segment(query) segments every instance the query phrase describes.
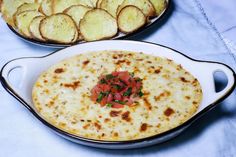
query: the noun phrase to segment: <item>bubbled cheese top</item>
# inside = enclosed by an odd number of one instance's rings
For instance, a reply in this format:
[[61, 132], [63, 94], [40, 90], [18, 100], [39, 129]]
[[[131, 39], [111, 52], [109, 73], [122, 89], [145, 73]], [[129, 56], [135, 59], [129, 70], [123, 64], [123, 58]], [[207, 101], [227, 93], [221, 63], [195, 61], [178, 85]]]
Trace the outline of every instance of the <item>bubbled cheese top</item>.
[[[107, 141], [122, 141], [139, 139], [156, 135], [171, 129], [180, 125], [189, 119], [197, 111], [202, 99], [202, 92], [201, 87], [197, 79], [179, 65], [168, 59], [153, 56], [140, 53], [121, 51], [102, 51], [100, 52], [93, 52], [81, 54], [64, 60], [54, 65], [40, 75], [33, 87], [32, 94], [33, 101], [36, 108], [40, 115], [50, 123], [55, 126], [65, 131], [78, 136], [86, 138]], [[142, 88], [143, 96], [137, 100], [137, 105], [131, 106], [126, 105], [122, 108], [102, 107], [91, 99], [91, 90], [97, 83], [101, 75], [112, 73], [114, 71], [128, 71], [134, 73], [135, 76], [142, 79]]]

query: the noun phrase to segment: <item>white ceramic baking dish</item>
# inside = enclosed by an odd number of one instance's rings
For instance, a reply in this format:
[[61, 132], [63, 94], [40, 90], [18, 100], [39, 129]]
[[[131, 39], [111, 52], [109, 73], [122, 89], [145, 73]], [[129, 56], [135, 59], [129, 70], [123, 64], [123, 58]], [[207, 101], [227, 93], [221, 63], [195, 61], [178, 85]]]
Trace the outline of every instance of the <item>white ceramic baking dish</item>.
[[[228, 66], [224, 64], [215, 62], [195, 60], [177, 51], [167, 47], [150, 43], [133, 41], [115, 40], [106, 41], [90, 42], [66, 48], [42, 57], [32, 57], [15, 59], [5, 64], [1, 71], [1, 82], [3, 86], [7, 91], [24, 105], [36, 118], [60, 135], [70, 140], [81, 144], [100, 148], [115, 149], [126, 149], [144, 147], [164, 142], [176, 136], [192, 124], [197, 119], [216, 106], [219, 102], [223, 100], [232, 92], [235, 87], [235, 72]], [[93, 51], [100, 51], [102, 50], [124, 50], [136, 52], [143, 52], [143, 53], [161, 57], [165, 57], [172, 60], [177, 63], [182, 65], [182, 67], [191, 73], [195, 77], [198, 79], [201, 85], [203, 93], [203, 100], [197, 112], [188, 121], [177, 127], [163, 133], [150, 137], [138, 140], [124, 141], [105, 141], [93, 140], [73, 135], [57, 128], [46, 121], [37, 113], [31, 99], [31, 93], [33, 85], [40, 74], [41, 73], [52, 65], [63, 59], [82, 53]], [[218, 92], [215, 91], [215, 87], [213, 74], [218, 71], [224, 72], [228, 80], [226, 86], [222, 91]], [[21, 68], [22, 72], [20, 77], [22, 81], [15, 87], [10, 81], [10, 74], [14, 68]]]

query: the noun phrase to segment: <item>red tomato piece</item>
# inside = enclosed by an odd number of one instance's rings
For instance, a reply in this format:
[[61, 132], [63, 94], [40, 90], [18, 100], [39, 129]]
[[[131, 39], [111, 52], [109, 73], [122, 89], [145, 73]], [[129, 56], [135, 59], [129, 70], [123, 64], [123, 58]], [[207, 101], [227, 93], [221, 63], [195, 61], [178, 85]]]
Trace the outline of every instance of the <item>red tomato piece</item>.
[[115, 102], [111, 102], [113, 108], [123, 108], [125, 106], [123, 105]]
[[101, 106], [105, 106], [107, 104], [112, 104], [113, 109], [114, 108], [121, 108], [125, 106], [123, 105], [127, 105], [131, 106], [134, 102], [138, 100], [138, 98], [142, 96], [142, 92], [140, 95], [140, 92], [142, 88], [142, 83], [140, 78], [132, 76], [134, 75], [132, 74], [127, 71], [122, 71], [118, 72], [116, 71], [109, 74], [100, 76], [99, 79], [98, 83], [91, 91], [91, 100], [95, 102], [97, 102], [101, 104]]

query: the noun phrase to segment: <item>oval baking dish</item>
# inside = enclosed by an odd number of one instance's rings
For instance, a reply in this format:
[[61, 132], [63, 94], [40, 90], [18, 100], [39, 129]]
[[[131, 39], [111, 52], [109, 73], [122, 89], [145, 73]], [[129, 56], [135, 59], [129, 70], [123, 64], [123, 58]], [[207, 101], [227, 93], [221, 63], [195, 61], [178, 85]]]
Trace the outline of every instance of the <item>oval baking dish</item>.
[[[27, 108], [34, 116], [51, 129], [65, 138], [81, 144], [94, 147], [110, 149], [127, 149], [144, 147], [164, 142], [178, 135], [193, 123], [197, 119], [206, 113], [227, 97], [232, 92], [235, 87], [235, 72], [225, 64], [214, 62], [194, 60], [183, 54], [167, 47], [151, 43], [132, 41], [122, 41], [116, 40], [114, 41], [100, 41], [81, 44], [64, 49], [42, 57], [31, 57], [15, 59], [5, 64], [1, 71], [1, 82], [4, 88]], [[39, 115], [33, 104], [31, 96], [32, 88], [39, 75], [50, 67], [63, 59], [83, 53], [94, 51], [102, 51], [105, 50], [111, 50], [139, 52], [155, 56], [162, 57], [172, 60], [176, 63], [181, 65], [184, 69], [191, 73], [196, 78], [197, 78], [201, 85], [203, 94], [203, 99], [197, 111], [189, 120], [178, 126], [165, 132], [149, 137], [135, 140], [119, 141], [109, 141], [95, 140], [77, 136], [62, 130], [49, 123]], [[215, 92], [214, 78], [213, 74], [218, 71], [224, 72], [228, 80], [226, 86], [221, 92]], [[16, 86], [11, 83], [10, 78], [10, 73], [16, 68], [21, 68], [22, 72], [21, 80], [20, 84]]]

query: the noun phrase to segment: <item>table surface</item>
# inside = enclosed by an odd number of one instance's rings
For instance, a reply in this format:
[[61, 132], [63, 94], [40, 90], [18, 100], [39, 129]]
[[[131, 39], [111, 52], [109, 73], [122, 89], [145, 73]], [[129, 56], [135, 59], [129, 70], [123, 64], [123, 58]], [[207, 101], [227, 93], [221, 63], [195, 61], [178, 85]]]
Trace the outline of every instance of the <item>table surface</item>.
[[[205, 156], [209, 157], [224, 156], [231, 157], [236, 156], [236, 90], [223, 102], [205, 116], [200, 119], [183, 133], [172, 141], [159, 145], [147, 148], [131, 150], [122, 150], [118, 151], [97, 149], [83, 146], [73, 143], [62, 138], [55, 134], [35, 118], [16, 100], [11, 96], [0, 86], [1, 109], [0, 110], [0, 157], [15, 156], [20, 157], [31, 156], [38, 157], [36, 156], [44, 157], [55, 156], [59, 157], [68, 156], [142, 156], [163, 156], [167, 157], [182, 156]], [[130, 39], [135, 40], [144, 40], [169, 46], [185, 53], [190, 56], [198, 59], [211, 60], [223, 62], [236, 69], [236, 16], [235, 12], [236, 4], [235, 0], [216, 1], [214, 0], [173, 0], [171, 10], [167, 17], [161, 21], [161, 23], [139, 35]], [[57, 50], [52, 48], [46, 48], [32, 45], [23, 41], [13, 34], [7, 27], [3, 20], [0, 17], [0, 68], [8, 61], [12, 59], [24, 56], [42, 56]]]

